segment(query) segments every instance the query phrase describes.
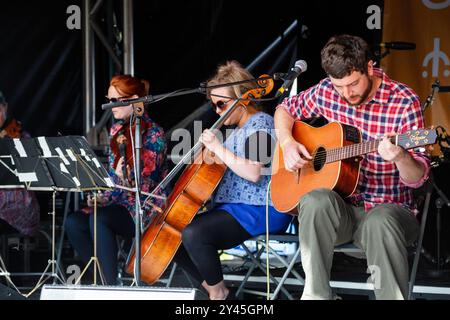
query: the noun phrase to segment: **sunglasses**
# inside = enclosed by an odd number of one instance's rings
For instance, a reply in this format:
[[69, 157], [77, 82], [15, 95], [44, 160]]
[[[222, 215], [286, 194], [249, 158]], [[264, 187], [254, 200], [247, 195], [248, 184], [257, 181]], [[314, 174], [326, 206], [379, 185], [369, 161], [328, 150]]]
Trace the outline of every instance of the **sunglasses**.
[[130, 97], [131, 96], [124, 96], [116, 98], [110, 98], [107, 96], [105, 96], [105, 101], [108, 103], [114, 103], [120, 101], [121, 101]]
[[214, 111], [218, 108], [219, 110], [223, 110], [226, 106], [232, 99], [230, 99], [223, 101], [224, 100], [220, 100], [215, 103], [211, 101], [211, 104]]

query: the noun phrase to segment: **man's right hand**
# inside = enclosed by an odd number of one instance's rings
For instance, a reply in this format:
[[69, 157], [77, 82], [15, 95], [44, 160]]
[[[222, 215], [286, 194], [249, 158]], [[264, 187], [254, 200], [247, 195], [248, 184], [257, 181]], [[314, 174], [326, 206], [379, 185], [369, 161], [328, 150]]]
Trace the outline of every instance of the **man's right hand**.
[[305, 147], [305, 146], [299, 143], [292, 138], [291, 138], [284, 142], [280, 145], [283, 151], [285, 170], [292, 172], [296, 171], [300, 169], [307, 163], [312, 160], [311, 156]]

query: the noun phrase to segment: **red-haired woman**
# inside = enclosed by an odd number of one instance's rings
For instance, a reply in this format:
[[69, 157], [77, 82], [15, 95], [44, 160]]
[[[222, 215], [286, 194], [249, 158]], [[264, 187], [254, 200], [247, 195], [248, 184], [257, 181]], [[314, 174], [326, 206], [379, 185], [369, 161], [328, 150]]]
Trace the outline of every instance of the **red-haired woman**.
[[[134, 194], [120, 189], [115, 189], [111, 192], [106, 192], [97, 196], [97, 255], [107, 284], [115, 285], [117, 281], [118, 267], [117, 255], [118, 251], [116, 235], [120, 235], [127, 240], [132, 240], [135, 230], [133, 217], [135, 213]], [[141, 154], [142, 159], [141, 184], [142, 191], [147, 192], [152, 191], [163, 178], [165, 174], [164, 165], [166, 150], [166, 144], [162, 128], [149, 118], [148, 114], [144, 113], [141, 123], [142, 127], [142, 140], [143, 148]], [[83, 262], [87, 263], [93, 255], [93, 216], [92, 211], [93, 199], [88, 198], [88, 204], [89, 208], [69, 215], [65, 225], [69, 240]], [[107, 100], [112, 101], [142, 97], [148, 94], [149, 87], [148, 82], [128, 75], [120, 75], [112, 78], [108, 91]], [[132, 164], [133, 159], [132, 154], [128, 154], [124, 157], [117, 153], [110, 151], [109, 158], [110, 169], [109, 173], [116, 185], [134, 185], [134, 172]], [[119, 133], [126, 134], [129, 129], [128, 125], [133, 112], [133, 106], [129, 106], [113, 108], [112, 113], [118, 122], [113, 125], [110, 131], [111, 137], [117, 137]], [[148, 218], [154, 212], [148, 211], [143, 218], [144, 223], [148, 222]], [[163, 205], [156, 199], [152, 202], [157, 206]], [[111, 151], [116, 142], [112, 138], [111, 143]]]

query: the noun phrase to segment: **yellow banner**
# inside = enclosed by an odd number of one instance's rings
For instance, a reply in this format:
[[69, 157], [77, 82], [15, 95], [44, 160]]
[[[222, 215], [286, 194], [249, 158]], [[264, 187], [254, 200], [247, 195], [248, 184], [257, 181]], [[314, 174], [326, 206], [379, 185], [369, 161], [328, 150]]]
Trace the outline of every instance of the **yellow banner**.
[[[382, 60], [382, 67], [392, 79], [405, 83], [415, 90], [423, 103], [430, 94], [435, 80], [439, 80], [442, 86], [450, 86], [450, 0], [385, 0], [383, 34], [383, 42], [392, 42], [396, 41], [411, 42], [416, 43], [416, 49], [411, 51], [405, 51], [391, 50], [390, 54]], [[450, 133], [450, 93], [435, 93], [434, 102], [425, 112], [425, 121], [427, 125], [442, 125]]]

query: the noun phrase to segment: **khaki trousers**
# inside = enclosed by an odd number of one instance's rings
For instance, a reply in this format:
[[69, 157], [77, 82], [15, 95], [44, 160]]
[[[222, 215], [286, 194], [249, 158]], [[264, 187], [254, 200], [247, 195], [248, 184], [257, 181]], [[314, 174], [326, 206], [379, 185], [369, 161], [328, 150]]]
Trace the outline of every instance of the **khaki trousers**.
[[329, 284], [334, 250], [335, 245], [352, 242], [358, 247], [364, 250], [369, 268], [372, 272], [372, 278], [375, 288], [375, 295], [377, 299], [403, 299], [407, 298], [409, 273], [407, 254], [407, 247], [415, 241], [419, 233], [419, 224], [417, 220], [407, 209], [395, 204], [387, 204], [379, 205], [365, 213], [363, 208], [353, 206], [345, 202], [336, 192], [326, 189], [317, 189], [303, 196], [298, 207], [299, 213], [299, 234], [302, 264], [305, 274], [305, 285], [302, 299], [332, 299], [333, 295]]

